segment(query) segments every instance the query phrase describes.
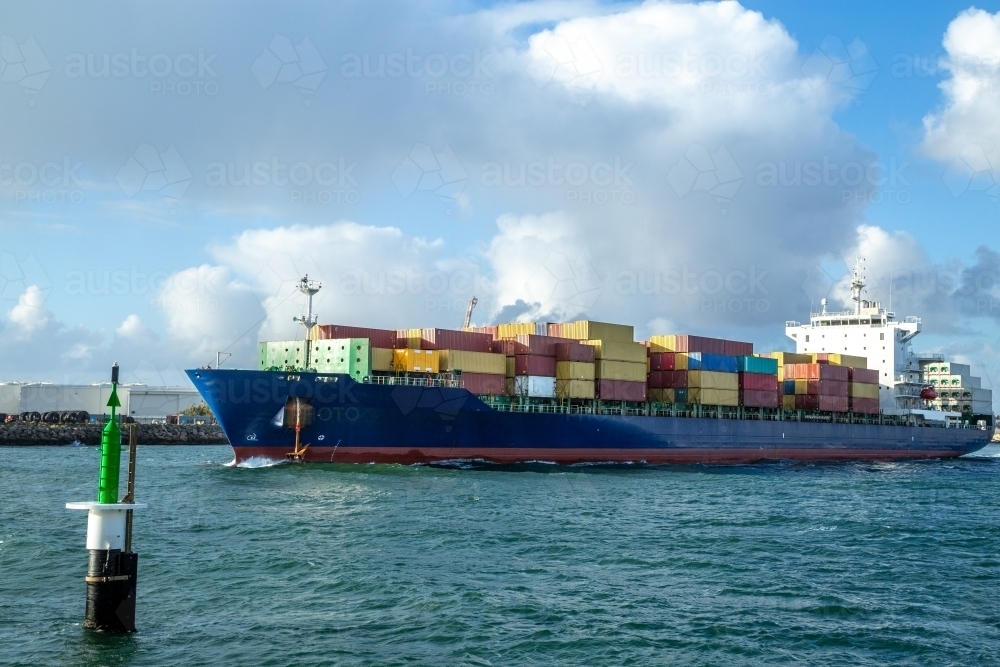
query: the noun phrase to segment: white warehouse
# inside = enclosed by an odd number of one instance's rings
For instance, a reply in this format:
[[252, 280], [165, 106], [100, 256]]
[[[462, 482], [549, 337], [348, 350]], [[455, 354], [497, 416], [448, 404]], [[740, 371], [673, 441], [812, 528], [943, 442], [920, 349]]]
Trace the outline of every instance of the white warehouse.
[[[108, 410], [106, 406], [111, 392], [111, 383], [98, 383], [87, 385], [61, 385], [50, 383], [1, 383], [0, 388], [0, 413], [15, 414], [26, 412], [36, 412], [84, 410], [93, 415], [107, 414]], [[118, 396], [125, 414], [138, 418], [160, 418], [177, 413], [201, 402], [201, 397], [193, 387], [152, 387], [140, 384], [126, 384], [118, 386]]]

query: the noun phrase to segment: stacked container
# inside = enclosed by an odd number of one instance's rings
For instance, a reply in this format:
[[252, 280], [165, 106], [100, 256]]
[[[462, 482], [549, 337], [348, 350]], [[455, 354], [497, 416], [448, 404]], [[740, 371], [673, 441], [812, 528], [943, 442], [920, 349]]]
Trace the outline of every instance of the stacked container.
[[832, 412], [848, 412], [848, 395], [849, 367], [813, 363], [811, 364], [789, 364], [784, 367], [785, 376], [783, 392], [785, 396], [784, 401], [794, 396], [794, 409], [807, 410], [816, 410]]
[[627, 342], [603, 339], [588, 339], [583, 342], [593, 348], [595, 357], [595, 377], [597, 397], [603, 400], [630, 401], [640, 402], [647, 400], [647, 349], [645, 343]]
[[649, 371], [647, 379], [648, 395], [651, 402], [688, 404], [687, 396], [688, 376], [688, 357], [686, 353], [668, 352], [651, 352], [649, 356]]
[[[511, 395], [545, 398], [556, 398], [556, 345], [564, 341], [553, 337], [531, 334], [516, 334], [512, 337], [495, 340], [492, 345], [493, 351], [506, 357], [507, 393]], [[501, 325], [506, 333], [512, 333], [523, 325]]]
[[737, 357], [728, 355], [702, 352], [689, 352], [687, 356], [688, 370], [688, 402], [692, 404], [731, 406], [739, 406], [739, 381]]
[[849, 384], [848, 388], [849, 400], [849, 407], [852, 412], [864, 414], [877, 414], [879, 410], [879, 378], [877, 370], [863, 368], [849, 367]]
[[370, 340], [370, 344], [372, 348], [392, 349], [396, 347], [398, 331], [345, 325], [315, 325], [312, 330], [312, 339], [317, 340], [341, 340], [351, 338], [355, 339], [366, 338]]
[[562, 399], [595, 399], [595, 351], [593, 347], [575, 342], [564, 341], [555, 344], [556, 360], [556, 397]]
[[306, 351], [311, 342], [300, 340], [292, 341], [264, 341], [259, 344], [259, 362], [258, 366], [261, 371], [273, 368], [284, 370], [288, 368], [304, 369], [306, 361]]
[[343, 339], [323, 339], [310, 342], [310, 367], [321, 373], [330, 373], [349, 374], [355, 381], [360, 381], [370, 376], [372, 369], [372, 352], [369, 338], [347, 338]]
[[739, 381], [739, 404], [748, 407], [777, 408], [779, 404], [778, 377], [778, 363], [776, 359], [746, 355], [737, 357]]
[[650, 352], [694, 352], [715, 354], [731, 356], [748, 356], [753, 354], [753, 348], [751, 343], [690, 335], [659, 335], [650, 337]]
[[567, 323], [548, 323], [547, 328], [548, 335], [580, 341], [593, 340], [600, 340], [619, 343], [632, 343], [634, 339], [634, 326], [615, 324], [592, 321], [582, 320], [577, 322]]

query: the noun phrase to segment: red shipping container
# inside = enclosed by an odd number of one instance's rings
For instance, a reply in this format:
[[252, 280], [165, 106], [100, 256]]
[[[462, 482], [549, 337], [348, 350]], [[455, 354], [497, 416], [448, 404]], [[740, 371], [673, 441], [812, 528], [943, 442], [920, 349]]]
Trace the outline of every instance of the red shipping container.
[[322, 339], [369, 338], [371, 347], [386, 348], [395, 348], [397, 336], [395, 330], [388, 330], [342, 325], [319, 325], [318, 337]]
[[764, 374], [757, 373], [741, 372], [739, 375], [739, 385], [741, 389], [770, 392], [778, 392], [778, 383], [776, 375]]
[[654, 370], [649, 372], [647, 376], [647, 386], [650, 388], [663, 388], [662, 381], [662, 376], [663, 372]]
[[756, 390], [748, 389], [740, 389], [740, 404], [747, 407], [777, 408], [779, 403], [779, 397], [777, 391]]
[[727, 340], [723, 340], [723, 354], [733, 356], [752, 356], [753, 352], [753, 344], [745, 342]]
[[495, 339], [497, 335], [498, 327], [496, 326], [487, 326], [485, 327], [473, 327], [472, 331], [476, 333], [482, 333], [490, 335], [491, 337]]
[[878, 370], [876, 369], [849, 368], [849, 379], [851, 382], [855, 382], [871, 384], [879, 384], [879, 377]]
[[489, 334], [443, 329], [421, 329], [421, 348], [427, 350], [460, 350], [478, 352], [491, 352], [493, 339]]
[[675, 340], [676, 352], [699, 352], [719, 354], [724, 354], [724, 341], [720, 339], [689, 335], [677, 335]]
[[651, 370], [670, 371], [675, 370], [676, 366], [676, 353], [654, 353], [650, 354], [650, 366]]
[[531, 355], [556, 356], [555, 345], [566, 342], [563, 338], [526, 334], [521, 334], [514, 337], [515, 345], [515, 354], [520, 355]]
[[596, 391], [597, 397], [603, 400], [630, 401], [641, 402], [646, 400], [647, 392], [647, 387], [645, 382], [638, 382], [600, 379], [596, 383]]
[[[820, 379], [827, 379], [847, 382], [849, 376], [848, 367], [838, 366], [826, 364], [785, 364], [785, 379], [807, 379], [811, 380]], [[790, 365], [792, 374], [788, 375]]]
[[848, 400], [847, 396], [829, 396], [809, 394], [807, 395], [795, 395], [796, 409], [815, 410], [834, 412], [848, 412]]
[[552, 377], [556, 377], [556, 365], [557, 361], [554, 356], [530, 355], [519, 354], [515, 356], [515, 375], [521, 376], [522, 375]]
[[822, 379], [818, 380], [807, 380], [807, 393], [814, 395], [844, 397], [848, 396], [848, 383], [844, 381]]
[[853, 412], [863, 414], [878, 414], [880, 408], [879, 403], [879, 399], [869, 398], [852, 398], [850, 401], [850, 407]]
[[591, 363], [595, 363], [595, 348], [589, 345], [564, 341], [556, 344], [555, 348], [556, 352], [555, 354], [557, 361], [567, 361]]
[[505, 376], [501, 375], [473, 373], [462, 373], [461, 378], [461, 386], [476, 395], [504, 395], [506, 392]]
[[685, 388], [688, 384], [688, 371], [678, 371], [661, 371], [662, 382], [662, 388]]
[[503, 354], [507, 356], [516, 356], [516, 341], [512, 339], [496, 339], [492, 342], [491, 351], [498, 354]]

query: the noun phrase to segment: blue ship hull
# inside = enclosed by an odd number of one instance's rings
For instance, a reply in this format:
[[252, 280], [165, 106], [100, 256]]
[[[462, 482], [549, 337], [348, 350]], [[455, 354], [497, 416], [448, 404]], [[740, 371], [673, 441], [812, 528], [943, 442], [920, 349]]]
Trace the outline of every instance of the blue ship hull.
[[239, 462], [255, 456], [281, 460], [295, 448], [295, 430], [287, 425], [285, 405], [291, 396], [309, 402], [312, 423], [301, 430], [301, 444], [307, 445], [304, 461], [407, 464], [466, 459], [505, 463], [544, 461], [562, 464], [597, 462], [695, 463], [743, 463], [774, 460], [828, 461], [845, 460], [891, 460], [957, 457], [980, 449], [989, 442], [993, 430], [821, 422], [498, 411], [462, 388], [355, 383], [349, 376], [236, 370], [192, 370], [187, 373], [219, 421]]

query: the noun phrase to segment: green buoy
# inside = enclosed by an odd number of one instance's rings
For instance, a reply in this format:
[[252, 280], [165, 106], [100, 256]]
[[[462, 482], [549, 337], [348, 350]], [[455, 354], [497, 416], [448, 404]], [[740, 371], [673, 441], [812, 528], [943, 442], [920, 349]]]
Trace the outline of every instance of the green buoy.
[[111, 418], [102, 431], [101, 444], [101, 453], [97, 502], [102, 503], [117, 503], [120, 471], [121, 441], [121, 431], [117, 423], [115, 410], [121, 405], [117, 393], [119, 368], [116, 362], [112, 368], [112, 391], [107, 405], [111, 410]]

